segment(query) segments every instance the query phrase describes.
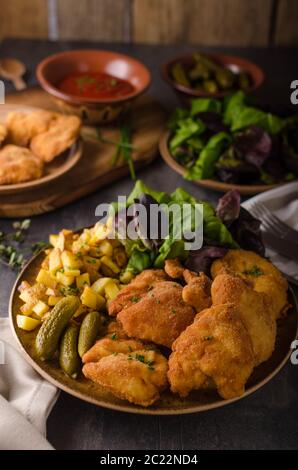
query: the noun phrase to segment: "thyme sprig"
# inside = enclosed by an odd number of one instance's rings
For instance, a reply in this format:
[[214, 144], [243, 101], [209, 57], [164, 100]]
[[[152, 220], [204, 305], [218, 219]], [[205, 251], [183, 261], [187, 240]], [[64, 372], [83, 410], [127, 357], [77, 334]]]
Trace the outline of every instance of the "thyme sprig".
[[0, 263], [15, 270], [21, 270], [24, 266], [30, 253], [31, 254], [35, 255], [49, 246], [46, 242], [38, 242], [33, 244], [29, 247], [23, 247], [29, 231], [31, 220], [29, 219], [24, 219], [26, 220], [13, 222], [12, 226], [13, 230], [9, 232], [0, 231]]

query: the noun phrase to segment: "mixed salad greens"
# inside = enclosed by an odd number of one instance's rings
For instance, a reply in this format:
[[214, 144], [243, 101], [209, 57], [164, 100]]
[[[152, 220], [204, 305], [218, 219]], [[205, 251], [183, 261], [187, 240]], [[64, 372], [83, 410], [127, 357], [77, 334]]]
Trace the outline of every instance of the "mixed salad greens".
[[171, 133], [169, 148], [172, 155], [187, 169], [186, 178], [190, 180], [215, 179], [228, 183], [249, 184], [271, 184], [293, 180], [298, 174], [298, 117], [294, 116], [286, 118], [282, 118], [250, 105], [247, 97], [242, 90], [232, 94], [222, 101], [211, 98], [200, 98], [192, 100], [190, 109], [177, 108], [169, 122]]
[[[212, 261], [225, 255], [229, 248], [240, 248], [252, 250], [264, 256], [264, 248], [261, 237], [260, 224], [250, 213], [240, 206], [240, 194], [236, 191], [231, 191], [220, 199], [215, 210], [207, 201], [200, 201], [181, 188], [177, 188], [173, 193], [169, 194], [151, 189], [139, 180], [129, 196], [125, 206], [116, 203], [112, 204], [115, 215], [115, 224], [116, 234], [120, 235], [129, 259], [126, 271], [136, 274], [150, 267], [162, 268], [166, 259], [178, 258], [190, 269], [198, 272], [203, 271], [208, 273]], [[174, 235], [180, 228], [181, 220], [174, 216], [170, 219], [168, 235], [163, 240], [160, 236], [151, 240], [148, 229], [150, 224], [146, 223], [146, 228], [142, 227], [138, 212], [133, 210], [137, 204], [142, 204], [147, 208], [152, 204], [163, 204], [169, 207], [174, 204], [180, 205], [188, 203], [194, 208], [197, 203], [203, 204], [203, 245], [201, 249], [189, 251], [185, 250], [185, 240], [179, 239]], [[183, 226], [192, 230], [196, 230], [195, 223], [194, 211], [190, 211], [187, 218], [183, 219]], [[139, 236], [134, 240], [123, 236], [129, 223], [133, 223]], [[149, 218], [151, 212], [147, 211]]]

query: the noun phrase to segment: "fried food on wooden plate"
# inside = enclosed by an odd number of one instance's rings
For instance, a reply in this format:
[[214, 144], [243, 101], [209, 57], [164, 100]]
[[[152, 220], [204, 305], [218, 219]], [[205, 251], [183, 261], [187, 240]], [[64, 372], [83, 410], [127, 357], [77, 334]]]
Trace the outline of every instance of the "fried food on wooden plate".
[[49, 127], [46, 131], [39, 133], [32, 139], [30, 145], [32, 152], [45, 162], [50, 162], [73, 144], [76, 140], [79, 134], [81, 126], [81, 120], [76, 116], [69, 116], [59, 115], [55, 120], [51, 122]]
[[0, 147], [1, 145], [5, 139], [7, 135], [7, 129], [5, 125], [1, 123], [0, 124]]
[[194, 309], [183, 301], [182, 296], [182, 286], [175, 282], [163, 280], [167, 278], [163, 270], [146, 270], [135, 278], [129, 285], [122, 289], [114, 300], [109, 304], [109, 314], [112, 315], [118, 314], [117, 319], [122, 325], [124, 330], [128, 336], [145, 340], [169, 347], [184, 329], [192, 322], [195, 315]]
[[48, 111], [40, 110], [31, 113], [17, 112], [10, 112], [6, 119], [6, 123], [8, 134], [7, 138], [10, 143], [23, 147], [28, 146], [32, 138], [41, 133], [45, 132], [49, 127], [51, 122], [56, 119], [58, 114]]
[[229, 250], [224, 257], [213, 262], [211, 269], [212, 278], [223, 272], [235, 273], [244, 279], [250, 282], [255, 291], [266, 293], [271, 299], [273, 309], [275, 318], [281, 316], [289, 307], [287, 299], [287, 293], [288, 285], [287, 281], [278, 269], [268, 260], [253, 252], [239, 249]]
[[43, 162], [30, 151], [29, 149], [12, 145], [5, 145], [0, 151], [0, 184], [4, 185], [9, 184], [15, 184], [37, 179], [42, 176], [43, 168]]
[[159, 399], [161, 391], [165, 389], [167, 385], [167, 362], [166, 358], [156, 351], [141, 349], [127, 354], [119, 353], [109, 355], [104, 357], [97, 362], [89, 362], [83, 366], [83, 373], [85, 377], [99, 384], [107, 389], [116, 396], [142, 406], [149, 406]]
[[168, 377], [172, 392], [177, 393], [182, 397], [187, 396], [191, 390], [197, 390], [203, 388], [216, 387], [220, 396], [226, 399], [237, 397], [244, 393], [246, 382], [254, 368], [254, 356], [250, 337], [239, 316], [237, 309], [233, 304], [216, 305], [204, 310], [196, 316], [195, 320], [179, 337], [173, 344], [173, 352], [169, 359], [169, 366]]
[[228, 302], [233, 303], [237, 308], [241, 319], [251, 338], [255, 360], [255, 366], [265, 361], [270, 357], [274, 350], [276, 337], [276, 323], [271, 301], [267, 294], [260, 292], [256, 292], [245, 280], [230, 274], [221, 274], [217, 276], [213, 282], [211, 290], [213, 305], [222, 304]]

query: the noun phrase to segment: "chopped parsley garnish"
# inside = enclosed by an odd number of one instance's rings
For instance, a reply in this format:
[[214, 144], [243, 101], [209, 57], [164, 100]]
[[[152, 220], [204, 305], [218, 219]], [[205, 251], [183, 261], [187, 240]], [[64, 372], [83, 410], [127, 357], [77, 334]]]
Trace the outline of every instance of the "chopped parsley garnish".
[[264, 274], [264, 273], [261, 268], [256, 265], [255, 265], [249, 270], [244, 270], [242, 274], [249, 275], [257, 277]]
[[140, 301], [140, 297], [134, 296], [132, 297], [131, 298], [131, 302], [136, 303]]
[[116, 332], [115, 332], [111, 335], [111, 339], [113, 340], [117, 340], [118, 338], [118, 336]]
[[135, 360], [140, 362], [146, 365], [150, 370], [154, 370], [154, 361], [150, 360], [146, 360], [144, 355], [138, 354], [133, 355], [129, 354], [128, 359], [129, 360]]
[[160, 299], [157, 299], [156, 302], [158, 304], [162, 303], [161, 302]]
[[115, 87], [118, 83], [118, 80], [114, 78], [110, 80], [110, 85], [111, 87]]
[[213, 336], [206, 336], [202, 338], [204, 339], [202, 340], [207, 341], [211, 341], [213, 338]]
[[115, 352], [111, 355], [116, 356], [118, 355], [118, 352]]
[[75, 295], [79, 293], [79, 289], [75, 287], [61, 287], [59, 290], [60, 293], [65, 296], [70, 295]]
[[177, 310], [175, 308], [171, 308], [171, 313], [172, 315], [176, 315], [177, 314]]

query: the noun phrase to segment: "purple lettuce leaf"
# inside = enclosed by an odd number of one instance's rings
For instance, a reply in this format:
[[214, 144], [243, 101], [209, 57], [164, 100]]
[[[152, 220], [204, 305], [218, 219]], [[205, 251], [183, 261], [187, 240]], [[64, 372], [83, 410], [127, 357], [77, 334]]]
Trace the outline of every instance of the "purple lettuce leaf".
[[203, 272], [208, 275], [210, 274], [210, 269], [211, 265], [215, 259], [223, 257], [228, 251], [228, 248], [216, 246], [205, 246], [198, 250], [190, 251], [187, 260], [186, 258], [185, 266], [189, 269], [196, 272]]
[[219, 199], [216, 209], [216, 214], [222, 221], [227, 227], [238, 218], [240, 213], [240, 207], [241, 197], [239, 191], [235, 190], [231, 190]]
[[234, 148], [237, 155], [248, 163], [253, 165], [257, 168], [260, 169], [263, 165], [270, 155], [272, 145], [272, 141], [270, 135], [261, 128], [256, 126], [252, 125], [244, 131], [240, 133], [235, 137]]

